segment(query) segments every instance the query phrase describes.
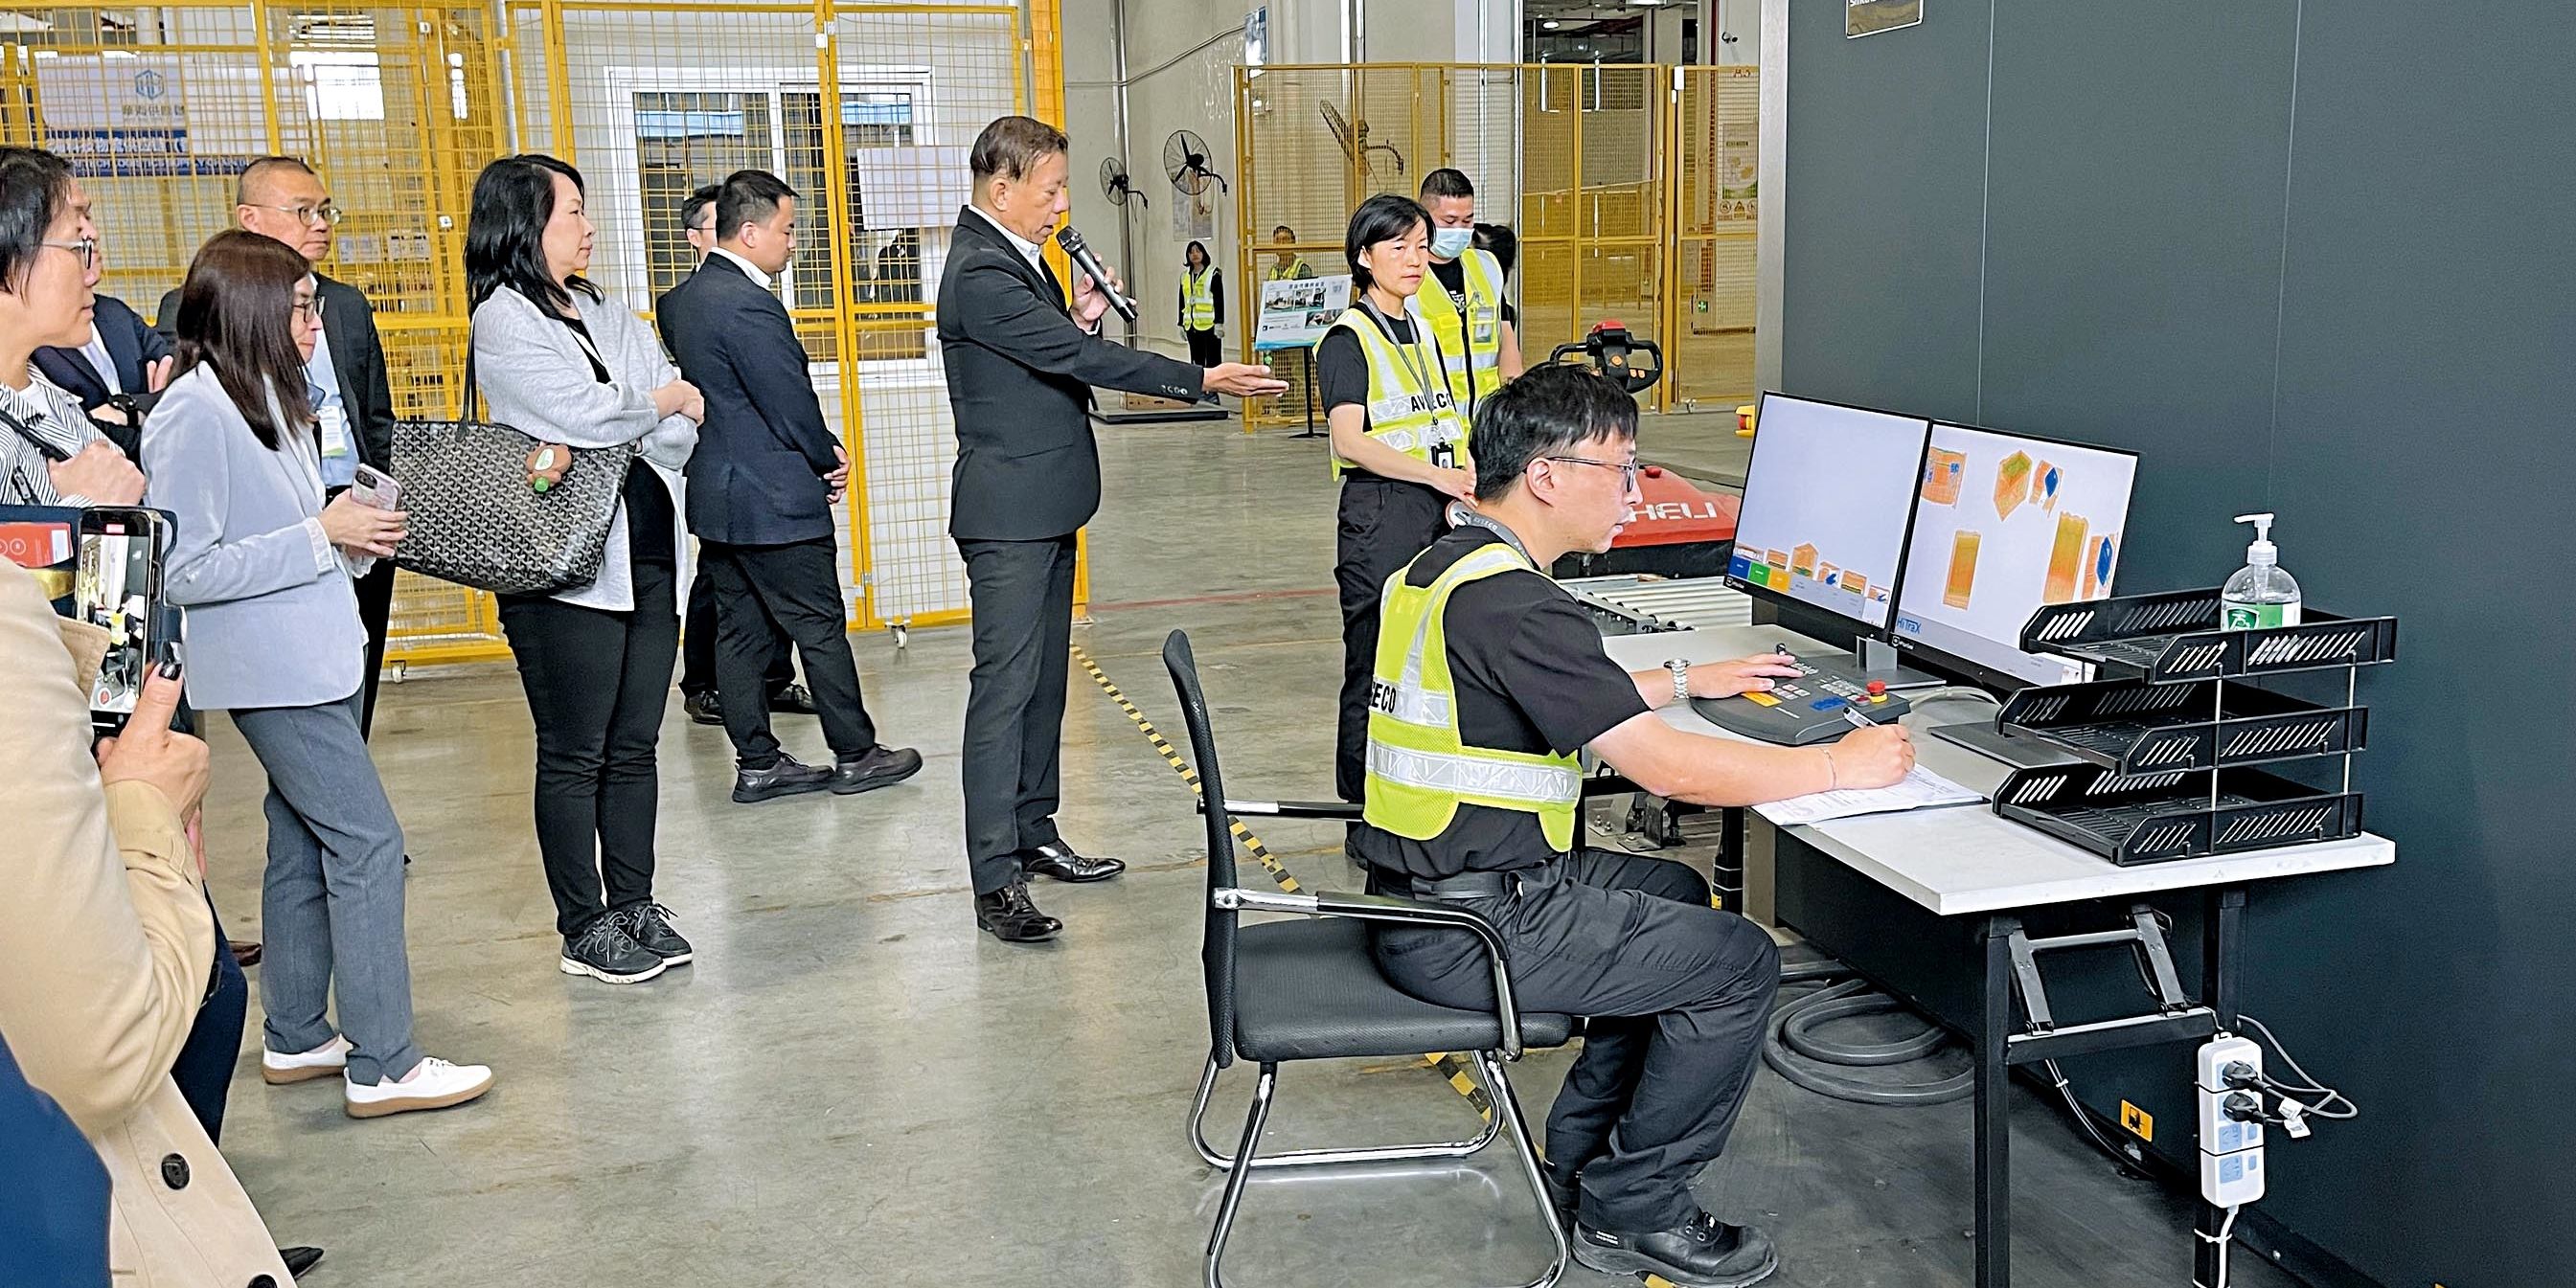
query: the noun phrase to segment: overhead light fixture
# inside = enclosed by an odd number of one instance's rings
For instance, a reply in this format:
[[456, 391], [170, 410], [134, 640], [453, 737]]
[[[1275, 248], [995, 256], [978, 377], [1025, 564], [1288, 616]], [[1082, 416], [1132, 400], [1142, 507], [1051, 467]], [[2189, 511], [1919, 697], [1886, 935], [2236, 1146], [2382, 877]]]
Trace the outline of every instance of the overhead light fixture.
[[1552, 19], [1548, 19], [1541, 23], [1542, 28], [1546, 30], [1558, 30], [1562, 25], [1558, 20]]

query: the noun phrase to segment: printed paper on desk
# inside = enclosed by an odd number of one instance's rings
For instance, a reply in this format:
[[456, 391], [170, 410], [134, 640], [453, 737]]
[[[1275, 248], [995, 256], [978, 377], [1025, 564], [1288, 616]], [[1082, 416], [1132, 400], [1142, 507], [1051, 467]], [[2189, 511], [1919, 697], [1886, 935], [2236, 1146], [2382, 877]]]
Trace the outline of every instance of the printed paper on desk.
[[1869, 814], [1968, 804], [1983, 801], [1986, 796], [1917, 766], [1900, 782], [1887, 788], [1831, 790], [1753, 807], [1777, 827], [1792, 827]]

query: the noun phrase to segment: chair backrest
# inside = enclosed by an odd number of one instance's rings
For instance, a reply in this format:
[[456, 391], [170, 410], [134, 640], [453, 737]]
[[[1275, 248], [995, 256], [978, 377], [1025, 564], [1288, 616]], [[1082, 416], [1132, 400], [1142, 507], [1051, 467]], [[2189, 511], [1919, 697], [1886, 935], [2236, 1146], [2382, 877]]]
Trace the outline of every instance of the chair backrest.
[[1202, 961], [1211, 1030], [1212, 1058], [1222, 1068], [1233, 1060], [1236, 912], [1216, 908], [1213, 893], [1237, 885], [1234, 842], [1227, 813], [1212, 725], [1186, 632], [1175, 629], [1167, 638], [1162, 655], [1174, 683], [1196, 772], [1208, 837], [1207, 893]]

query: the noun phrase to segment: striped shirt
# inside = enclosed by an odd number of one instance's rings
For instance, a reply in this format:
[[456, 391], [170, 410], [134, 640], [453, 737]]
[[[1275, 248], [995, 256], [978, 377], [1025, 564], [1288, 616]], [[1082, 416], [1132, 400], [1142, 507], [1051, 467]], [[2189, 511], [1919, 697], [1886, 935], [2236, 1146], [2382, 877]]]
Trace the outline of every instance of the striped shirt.
[[64, 457], [76, 454], [92, 441], [104, 438], [91, 424], [76, 398], [31, 369], [29, 387], [19, 391], [0, 383], [0, 413], [5, 413], [9, 421], [0, 425], [0, 503], [20, 505], [61, 505], [84, 507], [92, 503], [87, 497], [58, 495], [49, 470], [51, 457], [29, 440], [30, 434]]

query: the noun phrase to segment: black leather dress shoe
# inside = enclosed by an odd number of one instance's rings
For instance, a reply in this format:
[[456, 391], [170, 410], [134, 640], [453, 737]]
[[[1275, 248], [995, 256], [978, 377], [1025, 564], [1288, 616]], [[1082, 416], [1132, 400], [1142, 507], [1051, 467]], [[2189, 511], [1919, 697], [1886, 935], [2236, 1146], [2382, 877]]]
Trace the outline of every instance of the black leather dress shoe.
[[1122, 860], [1081, 856], [1061, 841], [1021, 851], [1019, 857], [1025, 873], [1069, 883], [1090, 883], [1114, 878], [1126, 870]]
[[723, 724], [723, 715], [718, 692], [713, 690], [684, 694], [684, 711], [695, 724], [714, 726]]
[[325, 1252], [322, 1248], [310, 1246], [299, 1246], [279, 1249], [279, 1254], [290, 1274], [300, 1278], [323, 1258]]
[[1579, 1175], [1575, 1181], [1561, 1181], [1552, 1169], [1543, 1168], [1541, 1175], [1551, 1206], [1556, 1212], [1560, 1226], [1570, 1232], [1576, 1229], [1579, 1204]]
[[976, 915], [978, 927], [1009, 943], [1031, 943], [1052, 939], [1062, 930], [1061, 922], [1040, 912], [1031, 899], [1025, 882], [1010, 885], [996, 891], [976, 896]]
[[1756, 1229], [1723, 1224], [1704, 1210], [1682, 1225], [1669, 1229], [1636, 1234], [1614, 1234], [1578, 1224], [1572, 1242], [1573, 1257], [1587, 1267], [1611, 1275], [1655, 1275], [1683, 1288], [1747, 1288], [1779, 1269], [1777, 1253], [1768, 1237]]
[[801, 684], [791, 683], [773, 692], [770, 698], [769, 709], [774, 714], [781, 713], [805, 715], [819, 715], [819, 710], [808, 688]]
[[891, 748], [881, 745], [857, 758], [838, 762], [833, 772], [830, 790], [837, 794], [854, 794], [896, 784], [912, 776], [920, 770], [924, 761], [916, 750], [908, 748]]
[[755, 803], [783, 796], [821, 791], [832, 785], [836, 771], [823, 767], [806, 765], [782, 752], [773, 764], [759, 769], [738, 767], [736, 784], [731, 799], [737, 803]]

